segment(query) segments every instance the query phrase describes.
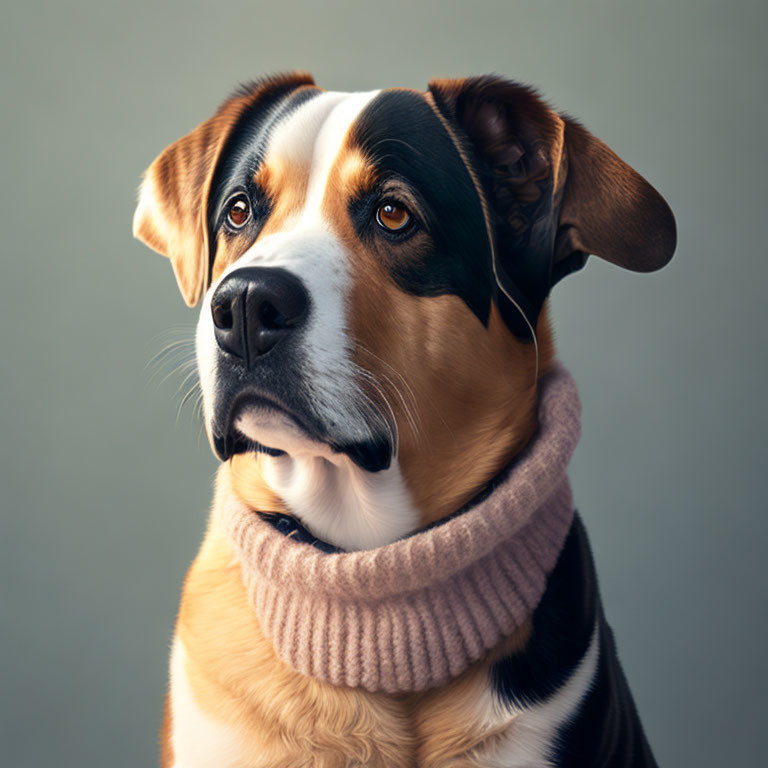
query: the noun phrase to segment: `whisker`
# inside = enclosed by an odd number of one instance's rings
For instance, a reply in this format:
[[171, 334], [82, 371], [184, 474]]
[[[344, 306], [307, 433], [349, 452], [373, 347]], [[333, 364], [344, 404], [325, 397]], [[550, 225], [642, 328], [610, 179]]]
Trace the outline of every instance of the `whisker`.
[[196, 392], [198, 392], [200, 386], [198, 381], [193, 383], [193, 384], [183, 397], [181, 400], [177, 410], [176, 419], [176, 423], [178, 423], [182, 411], [185, 405]]
[[205, 427], [202, 422], [203, 412], [203, 395], [199, 380], [194, 380], [198, 377], [194, 332], [187, 326], [178, 326], [167, 329], [156, 336], [153, 341], [167, 341], [160, 350], [151, 356], [144, 369], [151, 371], [148, 379], [149, 383], [157, 382], [159, 387], [174, 377], [179, 376], [179, 382], [173, 393], [173, 399], [180, 398], [176, 414], [177, 425], [186, 403], [193, 403], [193, 415], [201, 419], [200, 428]]
[[193, 346], [193, 342], [185, 340], [178, 340], [168, 344], [155, 354], [150, 359], [145, 366], [145, 369], [157, 364], [163, 359], [171, 354], [187, 347]]
[[[192, 368], [184, 377], [174, 393], [174, 397], [178, 396], [183, 388], [186, 386], [190, 379], [194, 378], [197, 374], [196, 368]], [[199, 384], [195, 381], [195, 385]]]
[[163, 378], [160, 382], [161, 386], [163, 384], [175, 375], [185, 374], [185, 379], [188, 375], [186, 372], [195, 367], [195, 361], [190, 360], [181, 363], [172, 368]]
[[379, 373], [380, 378], [383, 379], [398, 399], [401, 405], [405, 419], [418, 442], [423, 444], [423, 435], [420, 425], [420, 418], [415, 396], [412, 389], [405, 378], [391, 365], [363, 345], [359, 345], [359, 350], [388, 369], [402, 384], [403, 389], [399, 388], [394, 380], [385, 373]]
[[[379, 397], [388, 411], [388, 414], [382, 411], [380, 407], [367, 393], [363, 392], [368, 406], [379, 418], [387, 428], [391, 440], [396, 450], [399, 445], [399, 430], [394, 411], [384, 389], [377, 380], [373, 373], [355, 365], [355, 374], [360, 378], [367, 382]], [[369, 431], [373, 437], [372, 429], [369, 426]]]

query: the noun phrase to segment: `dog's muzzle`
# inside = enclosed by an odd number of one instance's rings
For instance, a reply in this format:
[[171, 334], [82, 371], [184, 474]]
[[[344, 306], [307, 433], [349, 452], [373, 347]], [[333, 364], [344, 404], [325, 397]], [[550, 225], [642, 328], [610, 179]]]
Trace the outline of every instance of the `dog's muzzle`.
[[247, 435], [235, 424], [246, 411], [262, 411], [268, 419], [281, 419], [311, 441], [325, 444], [335, 453], [343, 453], [364, 470], [376, 472], [389, 467], [393, 448], [387, 431], [379, 424], [369, 425], [361, 440], [358, 433], [350, 436], [339, 433], [332, 421], [321, 419], [312, 404], [312, 391], [301, 372], [306, 360], [305, 345], [312, 305], [309, 293], [300, 278], [285, 269], [277, 267], [244, 267], [233, 271], [224, 277], [211, 296], [210, 304], [214, 338], [219, 351], [216, 372], [217, 387], [212, 416], [211, 433], [214, 450], [223, 462], [238, 452], [257, 451], [276, 456], [284, 454], [282, 449], [257, 442], [253, 434]]

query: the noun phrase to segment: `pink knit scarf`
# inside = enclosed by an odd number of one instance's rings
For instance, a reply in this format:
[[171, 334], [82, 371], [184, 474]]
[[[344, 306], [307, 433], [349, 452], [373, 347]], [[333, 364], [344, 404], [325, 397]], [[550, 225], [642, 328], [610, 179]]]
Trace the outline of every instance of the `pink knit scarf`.
[[580, 433], [580, 404], [574, 381], [564, 368], [558, 367], [540, 382], [539, 431], [499, 483], [480, 501], [442, 523], [385, 546], [366, 551], [329, 553], [293, 540], [230, 495], [219, 508], [242, 566], [242, 573], [260, 624], [281, 658], [298, 672], [339, 685], [389, 692], [419, 691], [447, 683], [529, 619], [544, 591], [572, 521], [572, 498], [566, 470]]

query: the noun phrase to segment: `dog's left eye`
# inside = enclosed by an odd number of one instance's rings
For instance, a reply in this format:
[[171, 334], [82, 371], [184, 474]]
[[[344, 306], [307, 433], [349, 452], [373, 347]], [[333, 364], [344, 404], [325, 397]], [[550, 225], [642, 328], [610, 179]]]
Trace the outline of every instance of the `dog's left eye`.
[[390, 232], [397, 232], [405, 230], [411, 222], [411, 215], [407, 208], [397, 203], [391, 202], [387, 202], [380, 205], [377, 211], [376, 220], [380, 227]]
[[227, 222], [234, 228], [240, 228], [249, 220], [251, 209], [250, 202], [245, 194], [238, 194], [229, 200], [227, 204]]

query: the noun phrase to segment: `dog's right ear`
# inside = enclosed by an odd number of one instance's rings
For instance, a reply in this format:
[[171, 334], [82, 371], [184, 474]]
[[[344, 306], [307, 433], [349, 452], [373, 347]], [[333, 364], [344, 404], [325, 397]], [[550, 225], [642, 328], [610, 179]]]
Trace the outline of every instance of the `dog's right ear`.
[[194, 306], [204, 291], [208, 280], [210, 251], [207, 213], [210, 188], [219, 161], [226, 152], [227, 140], [233, 133], [241, 117], [255, 108], [266, 107], [299, 87], [315, 85], [310, 74], [298, 72], [263, 79], [243, 87], [220, 107], [214, 116], [168, 147], [159, 155], [146, 171], [140, 188], [138, 205], [133, 218], [133, 235], [151, 248], [170, 259], [180, 291], [187, 305]]

